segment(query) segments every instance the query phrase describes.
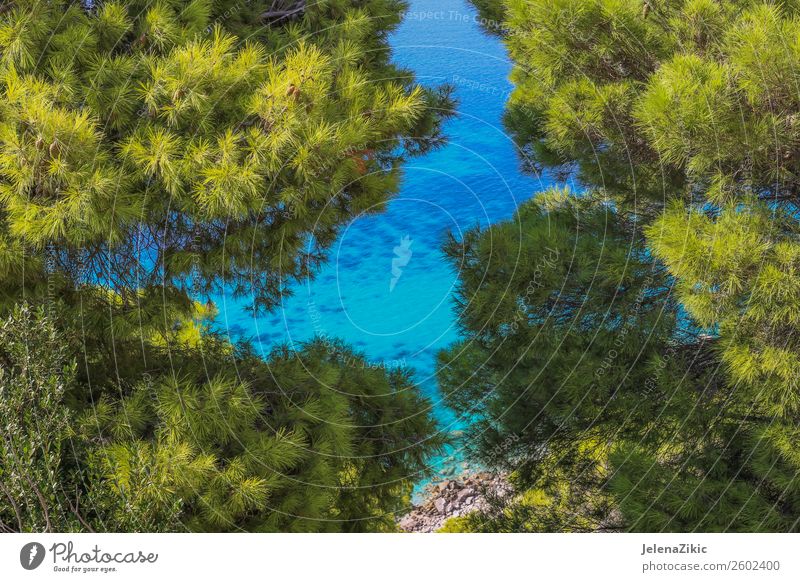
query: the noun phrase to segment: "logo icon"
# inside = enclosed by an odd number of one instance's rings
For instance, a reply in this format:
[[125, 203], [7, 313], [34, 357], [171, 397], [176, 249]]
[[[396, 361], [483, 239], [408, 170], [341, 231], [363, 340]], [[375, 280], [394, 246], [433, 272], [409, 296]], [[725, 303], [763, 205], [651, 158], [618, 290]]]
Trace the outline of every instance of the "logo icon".
[[403, 272], [402, 268], [407, 266], [409, 263], [413, 254], [411, 247], [413, 241], [408, 235], [401, 238], [399, 246], [394, 247], [393, 251], [396, 257], [392, 259], [392, 274], [393, 276], [390, 282], [390, 293], [393, 292]]
[[30, 542], [23, 546], [20, 552], [20, 562], [23, 568], [27, 570], [33, 570], [40, 566], [45, 557], [45, 549], [43, 545], [37, 542]]

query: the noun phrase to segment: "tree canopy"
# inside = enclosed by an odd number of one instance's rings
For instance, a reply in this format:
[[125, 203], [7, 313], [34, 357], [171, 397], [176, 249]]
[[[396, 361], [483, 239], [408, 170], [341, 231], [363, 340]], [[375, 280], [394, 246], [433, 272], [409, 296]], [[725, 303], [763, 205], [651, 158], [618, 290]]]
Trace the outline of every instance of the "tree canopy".
[[[0, 192], [4, 210], [4, 271], [9, 275], [52, 246], [54, 266], [75, 285], [104, 282], [116, 289], [139, 290], [166, 284], [204, 296], [225, 290], [252, 298], [255, 307], [270, 307], [292, 281], [312, 274], [341, 226], [356, 213], [378, 209], [398, 187], [402, 157], [437, 144], [439, 108], [446, 103], [446, 95], [414, 86], [410, 74], [390, 65], [384, 35], [397, 21], [401, 3], [390, 1], [313, 3], [299, 20], [276, 26], [257, 24], [267, 3], [195, 2], [102, 2], [86, 7], [70, 2], [16, 1], [2, 16], [0, 40], [2, 91], [0, 171], [4, 177]], [[3, 277], [12, 286], [16, 277]]]
[[408, 370], [373, 369], [346, 345], [313, 342], [298, 348], [278, 347], [266, 358], [215, 331], [213, 296], [232, 295], [255, 310], [271, 310], [296, 280], [313, 275], [341, 228], [358, 213], [379, 211], [399, 186], [403, 161], [441, 143], [440, 126], [451, 106], [448, 88], [425, 89], [415, 84], [411, 73], [391, 65], [386, 36], [399, 21], [404, 4], [395, 0], [301, 2], [192, 0], [75, 2], [22, 0], [0, 8], [0, 346], [0, 408], [8, 429], [0, 451], [0, 528], [16, 531], [354, 531], [394, 529], [394, 513], [407, 502], [414, 480], [425, 476], [425, 459], [443, 443]]
[[473, 529], [549, 531], [615, 529], [650, 531], [797, 531], [800, 526], [800, 469], [798, 421], [798, 251], [796, 125], [799, 7], [795, 2], [680, 0], [560, 0], [556, 2], [504, 0], [502, 30], [515, 66], [512, 77], [516, 85], [504, 120], [521, 149], [524, 167], [578, 184], [573, 193], [540, 194], [507, 223], [472, 233], [447, 247], [455, 262], [467, 258], [459, 292], [465, 340], [440, 356], [440, 377], [454, 407], [479, 419], [467, 438], [486, 463], [511, 470], [520, 495], [500, 509], [467, 519]]

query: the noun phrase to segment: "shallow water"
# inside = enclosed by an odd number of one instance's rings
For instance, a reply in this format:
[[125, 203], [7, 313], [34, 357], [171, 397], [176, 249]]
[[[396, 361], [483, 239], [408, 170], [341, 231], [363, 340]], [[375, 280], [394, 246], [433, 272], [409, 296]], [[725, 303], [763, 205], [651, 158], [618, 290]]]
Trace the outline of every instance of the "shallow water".
[[[395, 62], [414, 71], [420, 83], [431, 85], [450, 83], [455, 86], [459, 112], [446, 126], [449, 145], [424, 157], [412, 160], [406, 167], [402, 191], [389, 203], [385, 214], [357, 217], [343, 232], [331, 252], [330, 260], [315, 279], [296, 286], [294, 295], [272, 314], [255, 318], [243, 312], [240, 305], [221, 300], [219, 325], [228, 329], [234, 338], [249, 337], [266, 355], [274, 344], [309, 340], [316, 335], [342, 339], [364, 353], [373, 365], [404, 365], [416, 370], [416, 380], [434, 403], [434, 412], [445, 432], [458, 429], [461, 423], [440, 401], [433, 372], [436, 352], [458, 339], [451, 296], [458, 276], [439, 250], [448, 230], [459, 233], [476, 225], [485, 226], [511, 216], [517, 205], [547, 185], [521, 173], [516, 148], [502, 126], [501, 117], [511, 86], [507, 79], [511, 66], [500, 40], [481, 31], [474, 9], [463, 0], [412, 1], [402, 26], [391, 37]], [[461, 460], [456, 451], [453, 456], [436, 459], [437, 469], [449, 474]]]

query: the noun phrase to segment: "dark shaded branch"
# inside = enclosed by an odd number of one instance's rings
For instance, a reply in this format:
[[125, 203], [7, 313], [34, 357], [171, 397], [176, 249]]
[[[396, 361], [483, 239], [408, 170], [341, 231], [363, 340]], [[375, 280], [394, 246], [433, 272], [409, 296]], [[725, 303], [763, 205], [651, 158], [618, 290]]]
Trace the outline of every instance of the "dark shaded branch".
[[17, 521], [19, 529], [18, 531], [21, 532], [23, 531], [23, 523], [20, 510], [18, 505], [13, 498], [10, 492], [2, 481], [0, 481], [0, 487], [5, 495], [9, 501], [14, 511]]
[[304, 12], [306, 7], [306, 0], [289, 1], [285, 0], [274, 0], [269, 10], [260, 15], [260, 20], [275, 22], [294, 17]]
[[76, 496], [75, 504], [73, 505], [69, 499], [67, 500], [73, 513], [77, 518], [82, 525], [91, 533], [95, 533], [95, 531], [85, 520], [79, 511], [80, 493], [78, 492]]

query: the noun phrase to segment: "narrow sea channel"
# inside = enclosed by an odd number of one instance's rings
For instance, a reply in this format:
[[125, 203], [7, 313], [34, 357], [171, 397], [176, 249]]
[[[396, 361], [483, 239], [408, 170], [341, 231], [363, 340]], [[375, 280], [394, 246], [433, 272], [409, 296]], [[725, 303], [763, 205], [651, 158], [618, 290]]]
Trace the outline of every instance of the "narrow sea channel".
[[[315, 279], [296, 286], [294, 293], [276, 312], [255, 318], [243, 311], [241, 302], [220, 299], [218, 324], [234, 338], [249, 337], [266, 356], [274, 344], [304, 342], [316, 336], [342, 339], [365, 354], [372, 365], [401, 365], [415, 369], [416, 380], [433, 402], [442, 431], [457, 431], [462, 424], [440, 401], [434, 374], [435, 354], [458, 338], [452, 294], [458, 276], [444, 258], [440, 248], [448, 230], [458, 234], [477, 225], [486, 226], [512, 216], [518, 204], [548, 185], [521, 172], [518, 154], [500, 119], [512, 87], [508, 79], [511, 65], [501, 40], [482, 31], [474, 8], [464, 0], [411, 0], [403, 25], [391, 36], [394, 62], [415, 72], [418, 82], [428, 85], [452, 84], [456, 89], [458, 112], [446, 125], [448, 145], [426, 156], [412, 160], [406, 167], [402, 190], [389, 204], [384, 214], [358, 217], [345, 229], [332, 249], [329, 261]], [[437, 472], [443, 477], [464, 469], [464, 461], [456, 450], [435, 461]]]

